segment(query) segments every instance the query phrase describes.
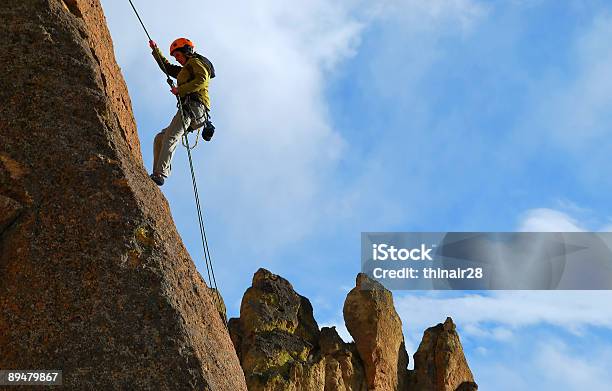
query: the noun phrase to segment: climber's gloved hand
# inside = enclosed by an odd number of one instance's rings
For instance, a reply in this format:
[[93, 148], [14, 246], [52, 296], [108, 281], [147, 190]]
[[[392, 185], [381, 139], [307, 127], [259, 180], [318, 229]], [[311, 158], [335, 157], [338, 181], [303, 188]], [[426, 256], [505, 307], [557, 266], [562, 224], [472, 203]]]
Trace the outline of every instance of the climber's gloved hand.
[[170, 91], [171, 91], [172, 94], [177, 95], [178, 95], [178, 91], [177, 87], [172, 87]]
[[153, 49], [157, 48], [157, 45], [155, 41], [151, 40], [149, 42], [149, 46]]

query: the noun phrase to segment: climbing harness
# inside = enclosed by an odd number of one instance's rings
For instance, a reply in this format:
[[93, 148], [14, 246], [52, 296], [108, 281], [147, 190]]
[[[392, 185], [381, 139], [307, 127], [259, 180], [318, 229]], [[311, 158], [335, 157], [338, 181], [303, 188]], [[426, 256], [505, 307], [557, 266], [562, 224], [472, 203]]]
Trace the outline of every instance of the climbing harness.
[[[191, 150], [197, 146], [199, 135], [199, 128], [197, 134], [196, 141], [193, 147], [189, 146], [189, 141], [187, 136], [189, 128], [184, 130], [182, 144], [186, 147], [190, 168], [196, 206], [203, 250], [208, 277], [209, 287], [213, 288], [215, 292], [215, 300], [220, 308], [222, 303], [213, 268], [212, 260], [206, 234], [202, 212], [193, 164]], [[152, 40], [140, 16], [131, 0], [128, 0], [146, 34], [150, 42]], [[185, 123], [183, 107], [183, 103], [177, 94], [177, 104], [181, 117], [182, 123]], [[162, 60], [162, 68], [167, 77], [166, 82], [174, 89], [174, 83], [170, 77]], [[205, 111], [206, 123], [210, 123], [207, 108]]]
[[[202, 138], [206, 141], [210, 141], [214, 133], [215, 128], [211, 121], [209, 110], [198, 100], [192, 98], [188, 95], [185, 99], [183, 106], [184, 113], [182, 114], [189, 116], [196, 125], [195, 130], [192, 124], [186, 130], [187, 134], [197, 130], [195, 145], [191, 146], [187, 143], [186, 145], [184, 138], [182, 141], [183, 146], [189, 149], [194, 149], [197, 145], [199, 141], [200, 131], [202, 131]], [[203, 106], [204, 108], [204, 114], [198, 117], [192, 106], [192, 101]], [[180, 111], [182, 106], [177, 102], [177, 107]]]

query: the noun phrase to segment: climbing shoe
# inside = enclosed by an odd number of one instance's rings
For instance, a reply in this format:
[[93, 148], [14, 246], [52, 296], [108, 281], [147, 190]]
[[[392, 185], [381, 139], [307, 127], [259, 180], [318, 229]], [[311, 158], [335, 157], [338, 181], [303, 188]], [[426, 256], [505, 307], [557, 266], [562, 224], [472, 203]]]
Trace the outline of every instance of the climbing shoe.
[[163, 176], [159, 174], [154, 173], [150, 175], [150, 177], [158, 186], [162, 186], [163, 185], [165, 180]]

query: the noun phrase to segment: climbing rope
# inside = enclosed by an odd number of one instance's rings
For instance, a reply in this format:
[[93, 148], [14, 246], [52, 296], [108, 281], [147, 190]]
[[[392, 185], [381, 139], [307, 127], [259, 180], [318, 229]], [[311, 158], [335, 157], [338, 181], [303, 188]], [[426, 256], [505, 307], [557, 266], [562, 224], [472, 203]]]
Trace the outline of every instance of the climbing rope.
[[134, 5], [131, 0], [128, 0], [138, 19], [146, 34], [150, 41], [152, 40], [150, 35], [149, 34], [136, 9]]
[[[186, 128], [183, 134], [182, 142], [186, 149], [188, 157], [197, 212], [201, 238], [208, 278], [209, 286], [213, 288], [215, 292], [215, 300], [220, 307], [222, 302], [216, 280], [213, 267], [212, 260], [205, 230], [203, 215], [197, 185], [191, 152], [191, 150], [197, 146], [200, 130], [199, 128], [196, 137], [196, 141], [193, 147], [189, 146], [188, 133]], [[140, 16], [131, 0], [128, 0], [146, 34], [150, 42], [152, 40]], [[182, 123], [185, 124], [185, 120], [183, 110], [183, 103], [177, 94], [178, 107]], [[166, 75], [168, 84], [174, 89], [174, 83], [166, 70], [164, 62], [160, 61], [163, 70]]]
[[182, 145], [189, 150], [191, 150], [197, 147], [199, 139], [200, 134], [200, 130], [198, 127], [195, 142], [193, 146], [190, 146], [189, 143], [188, 139], [186, 137], [182, 139]]
[[[149, 41], [152, 41], [152, 39], [148, 32], [133, 3], [132, 4], [132, 0], [128, 0], [138, 19], [146, 34], [149, 39]], [[167, 79], [166, 80], [170, 87], [174, 87], [174, 84], [167, 71], [165, 67], [165, 65], [163, 61], [159, 63], [161, 63], [163, 70], [167, 77]], [[178, 101], [179, 99], [179, 104], [181, 103], [179, 98], [177, 97]]]

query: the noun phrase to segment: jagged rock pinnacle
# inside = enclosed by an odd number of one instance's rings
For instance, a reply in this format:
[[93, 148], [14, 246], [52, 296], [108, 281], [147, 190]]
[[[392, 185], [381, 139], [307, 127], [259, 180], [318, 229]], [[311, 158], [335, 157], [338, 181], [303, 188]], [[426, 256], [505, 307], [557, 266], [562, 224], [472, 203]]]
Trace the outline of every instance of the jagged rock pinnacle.
[[[356, 342], [344, 343], [334, 327], [323, 327], [319, 332], [309, 301], [295, 292], [287, 280], [264, 269], [259, 269], [254, 276], [252, 286], [246, 291], [242, 301], [240, 317], [230, 320], [230, 333], [245, 373], [249, 390], [254, 391], [306, 390], [313, 391], [475, 391], [477, 387], [469, 370], [451, 318], [427, 330], [416, 357], [414, 372], [407, 369], [408, 357], [405, 349], [400, 319], [395, 310], [391, 293], [380, 284], [361, 273], [356, 277], [356, 286], [347, 296], [344, 308], [345, 324]], [[438, 344], [432, 347], [432, 341]]]

